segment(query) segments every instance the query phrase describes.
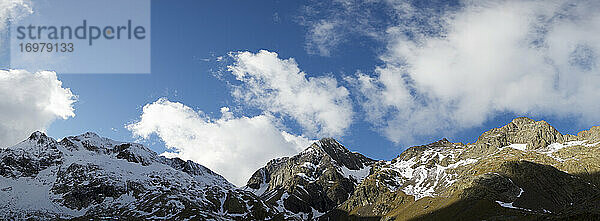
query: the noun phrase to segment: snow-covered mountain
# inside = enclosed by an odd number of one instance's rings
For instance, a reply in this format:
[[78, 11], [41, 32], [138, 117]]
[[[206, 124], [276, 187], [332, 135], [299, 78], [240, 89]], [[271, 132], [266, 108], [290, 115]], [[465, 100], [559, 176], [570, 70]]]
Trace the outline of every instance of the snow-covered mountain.
[[67, 137], [58, 142], [40, 132], [35, 132], [26, 140], [14, 146], [0, 150], [0, 215], [1, 219], [59, 219], [82, 218], [122, 219], [133, 218], [139, 219], [196, 220], [258, 220], [274, 218], [277, 212], [273, 207], [266, 205], [252, 193], [238, 189], [222, 177], [203, 166], [190, 161], [184, 161], [177, 158], [167, 159], [139, 144], [119, 142], [100, 137], [93, 133], [87, 133], [77, 136]]
[[348, 149], [332, 138], [326, 138], [318, 141], [296, 155], [272, 160], [253, 174], [246, 186], [238, 188], [204, 166], [177, 158], [169, 159], [158, 155], [140, 144], [113, 141], [91, 133], [55, 140], [39, 132], [34, 133], [26, 140], [14, 146], [0, 150], [0, 219], [106, 219], [229, 220], [540, 220], [600, 220], [600, 126], [574, 135], [562, 134], [546, 122], [518, 117], [503, 127], [493, 129], [482, 134], [474, 144], [453, 143], [445, 139], [426, 145], [411, 147], [391, 161], [376, 161]]

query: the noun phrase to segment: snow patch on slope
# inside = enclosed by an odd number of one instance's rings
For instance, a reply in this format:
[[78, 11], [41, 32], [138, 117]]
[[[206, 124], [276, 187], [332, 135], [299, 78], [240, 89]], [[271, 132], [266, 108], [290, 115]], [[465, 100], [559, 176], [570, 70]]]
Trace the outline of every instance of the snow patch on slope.
[[500, 148], [503, 149], [508, 147], [509, 148], [510, 148], [522, 151], [526, 151], [527, 149], [527, 144], [511, 144], [511, 145]]
[[[435, 190], [439, 187], [447, 187], [457, 181], [457, 175], [447, 170], [449, 170], [464, 166], [478, 162], [478, 159], [466, 159], [455, 161], [457, 156], [463, 149], [453, 149], [445, 150], [440, 148], [424, 150], [422, 156], [417, 159], [413, 158], [406, 160], [400, 160], [393, 163], [388, 163], [388, 169], [401, 175], [391, 182], [395, 185], [387, 185], [391, 191], [402, 190], [405, 194], [414, 196], [416, 201], [427, 196], [432, 197], [436, 195]], [[438, 162], [445, 158], [449, 158], [450, 162], [454, 161], [456, 162], [443, 166]], [[430, 165], [431, 162], [436, 162], [432, 165]]]
[[[592, 147], [587, 145], [589, 145], [590, 144], [586, 144], [587, 140], [582, 140], [584, 141], [571, 141], [563, 143], [554, 143], [549, 145], [544, 149], [540, 150], [540, 153], [544, 154], [558, 161], [559, 162], [563, 162], [567, 160], [568, 159], [563, 159], [559, 157], [554, 155], [554, 153], [560, 150], [568, 147], [577, 146], [581, 146]], [[591, 145], [594, 146], [596, 145]]]
[[356, 170], [352, 170], [348, 168], [346, 166], [342, 166], [340, 167], [341, 173], [344, 177], [349, 179], [354, 180], [358, 183], [361, 183], [369, 174], [372, 167], [370, 166], [364, 166], [360, 169]]
[[517, 209], [527, 211], [532, 211], [532, 210], [524, 208], [518, 207], [513, 206], [513, 202], [508, 203], [500, 201], [496, 201], [496, 203], [497, 203], [502, 207], [513, 209]]

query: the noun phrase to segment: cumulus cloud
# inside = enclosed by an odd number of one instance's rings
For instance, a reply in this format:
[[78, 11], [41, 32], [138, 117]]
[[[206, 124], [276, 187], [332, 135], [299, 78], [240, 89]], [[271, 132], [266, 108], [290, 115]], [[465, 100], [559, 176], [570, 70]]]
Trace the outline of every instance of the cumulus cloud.
[[[343, 46], [344, 40], [329, 41], [318, 36], [341, 36], [348, 39], [351, 35], [371, 37], [385, 47], [378, 58], [384, 63], [369, 73], [359, 73], [348, 79], [356, 87], [367, 121], [372, 123], [392, 141], [405, 144], [413, 144], [432, 138], [428, 136], [450, 135], [452, 131], [478, 126], [499, 113], [512, 113], [522, 115], [563, 117], [573, 117], [589, 123], [600, 122], [600, 116], [596, 113], [600, 106], [596, 95], [600, 87], [600, 71], [598, 67], [600, 48], [600, 13], [600, 2], [584, 0], [577, 1], [557, 0], [544, 1], [538, 0], [519, 1], [515, 0], [475, 1], [470, 0], [442, 1], [429, 1], [395, 0], [373, 1], [334, 0], [323, 4], [332, 4], [340, 9], [335, 11], [317, 7], [308, 7], [302, 22], [309, 28], [307, 42], [328, 49]], [[365, 15], [373, 19], [363, 23]], [[333, 24], [323, 27], [319, 24]]]
[[305, 73], [301, 71], [293, 58], [285, 59], [279, 59], [277, 53], [263, 50], [257, 53], [245, 52], [233, 53], [234, 63], [227, 68], [242, 84], [234, 87], [232, 95], [249, 105], [254, 106], [268, 112], [290, 117], [299, 123], [308, 135], [315, 136], [337, 136], [342, 135], [352, 122], [353, 110], [348, 90], [344, 86], [339, 86], [335, 78], [326, 76], [320, 77], [307, 77]]
[[413, 142], [415, 137], [443, 133], [447, 130], [466, 128], [480, 125], [495, 114], [506, 112], [527, 115], [574, 117], [587, 121], [599, 121], [600, 101], [597, 96], [600, 89], [600, 70], [598, 66], [598, 54], [600, 50], [600, 15], [596, 12], [600, 9], [598, 1], [464, 1], [460, 9], [443, 12], [436, 17], [403, 4], [392, 4], [399, 14], [405, 17], [422, 19], [419, 25], [400, 23], [385, 30], [387, 37], [387, 51], [379, 57], [386, 64], [376, 68], [373, 75], [359, 74], [353, 81], [362, 93], [364, 100], [363, 107], [369, 120], [375, 124], [394, 142]]
[[153, 133], [165, 142], [166, 146], [175, 151], [162, 154], [171, 157], [178, 157], [188, 160], [192, 160], [205, 166], [224, 176], [231, 182], [239, 186], [245, 185], [250, 176], [259, 168], [265, 165], [269, 160], [280, 157], [293, 155], [310, 145], [311, 141], [303, 137], [295, 136], [279, 129], [278, 123], [274, 117], [266, 114], [250, 117], [236, 117], [226, 106], [221, 109], [221, 117], [217, 119], [211, 118], [201, 111], [196, 111], [185, 105], [162, 98], [153, 103], [145, 105], [139, 121], [126, 127], [135, 135], [147, 138]]
[[32, 73], [22, 70], [0, 70], [0, 147], [6, 147], [16, 143], [26, 138], [31, 133], [37, 130], [43, 131], [53, 121], [60, 118], [65, 119], [75, 116], [73, 106], [76, 98], [69, 89], [62, 87], [62, 82], [57, 79], [56, 73], [47, 71]]

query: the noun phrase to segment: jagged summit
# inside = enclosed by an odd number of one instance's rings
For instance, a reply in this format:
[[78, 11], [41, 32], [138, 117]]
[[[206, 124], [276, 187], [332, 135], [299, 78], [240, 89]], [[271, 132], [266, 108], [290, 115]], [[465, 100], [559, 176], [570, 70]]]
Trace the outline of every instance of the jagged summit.
[[332, 138], [324, 138], [314, 143], [306, 149], [313, 148], [318, 148], [321, 150], [335, 161], [341, 166], [344, 166], [352, 170], [357, 170], [362, 168], [365, 163], [375, 161], [358, 153], [352, 152], [345, 147], [336, 140]]
[[[523, 125], [532, 124], [536, 122], [536, 121], [530, 118], [526, 117], [519, 117], [515, 118], [510, 122], [516, 125]], [[547, 124], [548, 123], [544, 121], [540, 121], [542, 122]]]
[[488, 145], [498, 147], [508, 146], [514, 144], [526, 144], [528, 149], [537, 149], [545, 147], [553, 143], [561, 143], [565, 141], [563, 135], [555, 129], [555, 128], [545, 121], [535, 121], [529, 118], [524, 117], [516, 118], [506, 125], [502, 127], [493, 129], [483, 133], [476, 142], [476, 144]]
[[32, 140], [36, 140], [42, 138], [47, 137], [47, 136], [44, 132], [38, 131], [33, 132], [31, 135], [30, 135], [28, 139]]
[[447, 147], [451, 147], [457, 145], [457, 143], [453, 143], [451, 142], [446, 138], [442, 138], [442, 139], [432, 143], [420, 146], [417, 147], [424, 148], [430, 148]]
[[582, 131], [577, 134], [577, 138], [578, 137], [581, 139], [586, 140], [589, 142], [600, 142], [600, 126], [594, 126], [588, 130]]
[[49, 137], [44, 133], [40, 131], [37, 131], [32, 133], [29, 137], [22, 141], [14, 145], [0, 150], [0, 152], [4, 152], [6, 154], [10, 154], [15, 156], [22, 155], [24, 159], [28, 156], [34, 156], [38, 158], [43, 157], [50, 157], [46, 160], [53, 160], [56, 158], [58, 158], [61, 153], [56, 149], [59, 145], [57, 141], [51, 137]]
[[418, 146], [414, 146], [409, 148], [402, 152], [399, 156], [392, 160], [394, 162], [401, 159], [407, 159], [416, 157], [421, 156], [424, 154], [429, 154], [435, 151], [439, 151], [450, 150], [463, 147], [465, 146], [461, 143], [454, 143], [450, 142], [447, 138], [442, 138], [441, 140], [428, 144]]
[[445, 144], [452, 143], [446, 138], [442, 138], [442, 139], [438, 141], [433, 143], [434, 144], [438, 143], [443, 145]]
[[46, 144], [49, 144], [54, 145], [56, 142], [56, 140], [52, 138], [47, 136], [44, 132], [39, 131], [35, 131], [25, 140], [20, 143], [22, 143], [27, 142], [25, 143], [30, 143], [32, 142], [42, 146]]
[[97, 134], [93, 132], [89, 131], [87, 132], [86, 132], [80, 135], [75, 136], [77, 137], [86, 138], [99, 138], [101, 137]]

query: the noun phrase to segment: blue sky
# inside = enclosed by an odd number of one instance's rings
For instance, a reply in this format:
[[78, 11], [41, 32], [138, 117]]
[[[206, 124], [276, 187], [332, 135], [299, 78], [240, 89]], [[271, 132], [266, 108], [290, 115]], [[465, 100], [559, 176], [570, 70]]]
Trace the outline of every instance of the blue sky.
[[[373, 67], [381, 63], [375, 54], [385, 46], [373, 40], [357, 38], [355, 42], [345, 43], [328, 56], [307, 53], [305, 35], [307, 28], [299, 23], [303, 7], [309, 4], [298, 2], [265, 1], [259, 2], [215, 2], [179, 1], [175, 4], [167, 1], [152, 1], [152, 73], [148, 75], [124, 75], [118, 74], [96, 75], [84, 75], [70, 74], [60, 75], [60, 80], [78, 95], [78, 101], [75, 105], [76, 118], [54, 122], [47, 132], [57, 138], [92, 130], [109, 137], [122, 140], [132, 140], [131, 133], [123, 126], [139, 117], [142, 106], [163, 97], [186, 104], [191, 107], [213, 112], [218, 115], [221, 106], [238, 105], [230, 96], [227, 84], [214, 76], [213, 69], [219, 65], [202, 60], [223, 56], [232, 51], [248, 51], [255, 52], [262, 49], [275, 51], [283, 58], [293, 57], [305, 72], [315, 76], [330, 75], [342, 81], [344, 76], [351, 75], [358, 70], [365, 72], [372, 71]], [[378, 159], [390, 159], [402, 151], [403, 145], [390, 142], [375, 131], [367, 122], [355, 120], [348, 134], [338, 138], [352, 149]], [[479, 126], [462, 131], [448, 139], [457, 142], [474, 142], [479, 135], [490, 128], [504, 125], [519, 114], [503, 113]], [[578, 125], [568, 118], [544, 117], [564, 133], [577, 133], [590, 125]], [[155, 151], [161, 152], [164, 148], [160, 142], [149, 143]], [[432, 135], [429, 139], [413, 145], [434, 141], [443, 137]]]
[[[161, 154], [182, 139], [171, 138], [154, 128], [137, 134], [149, 136], [144, 140], [125, 126], [140, 122], [146, 112], [142, 107], [157, 102], [154, 106], [180, 104], [197, 111], [214, 123], [222, 116], [221, 107], [228, 107], [235, 119], [273, 115], [276, 128], [307, 139], [317, 139], [330, 134], [352, 150], [376, 159], [392, 159], [409, 146], [430, 143], [445, 137], [454, 142], [474, 142], [480, 134], [492, 128], [503, 126], [519, 115], [548, 121], [561, 132], [573, 134], [600, 123], [594, 109], [600, 104], [594, 96], [599, 74], [596, 66], [598, 41], [585, 37], [591, 34], [583, 30], [599, 24], [586, 22], [598, 18], [584, 8], [597, 8], [598, 4], [588, 1], [577, 1], [575, 9], [568, 8], [565, 1], [555, 1], [545, 6], [543, 2], [495, 1], [491, 4], [439, 1], [399, 1], [377, 2], [343, 1], [325, 5], [316, 1], [157, 1], [151, 1], [151, 74], [57, 74], [63, 88], [69, 88], [77, 97], [74, 107], [75, 117], [55, 121], [47, 127], [48, 134], [56, 138], [92, 131], [115, 140], [142, 142]], [[299, 114], [284, 108], [268, 106], [259, 99], [243, 100], [231, 94], [237, 88], [247, 92], [252, 89], [251, 81], [240, 81], [226, 68], [241, 61], [229, 53], [247, 51], [256, 56], [261, 50], [276, 53], [281, 61], [292, 58], [307, 79], [334, 79], [337, 87], [347, 89], [351, 115], [342, 133], [310, 133]], [[569, 38], [554, 32], [562, 28], [573, 32]], [[182, 158], [199, 159], [180, 149]], [[211, 151], [198, 146], [184, 151]], [[560, 12], [567, 15], [560, 19], [549, 19]], [[236, 176], [221, 169], [228, 179]], [[317, 128], [323, 129], [327, 123], [317, 122]], [[538, 17], [541, 21], [531, 23], [531, 16]], [[166, 98], [170, 103], [158, 102], [160, 98]], [[568, 42], [564, 48], [555, 42]], [[192, 144], [203, 145], [201, 141], [193, 140]], [[254, 73], [245, 73], [252, 79]], [[484, 33], [500, 31], [494, 35]]]
[[[223, 56], [232, 51], [257, 51], [263, 49], [277, 52], [283, 58], [294, 57], [304, 71], [313, 75], [332, 75], [341, 80], [344, 75], [351, 75], [357, 70], [369, 70], [378, 62], [375, 54], [377, 46], [364, 43], [351, 48], [341, 49], [338, 56], [326, 57], [307, 53], [305, 49], [305, 28], [297, 22], [303, 5], [278, 2], [245, 3], [182, 1], [175, 4], [164, 1], [152, 1], [152, 73], [148, 75], [124, 75], [120, 74], [94, 75], [63, 74], [59, 76], [65, 87], [71, 88], [78, 98], [75, 108], [76, 118], [54, 122], [48, 129], [48, 133], [56, 138], [92, 130], [111, 138], [121, 140], [133, 140], [130, 132], [123, 127], [127, 123], [135, 120], [140, 116], [142, 106], [163, 97], [218, 115], [222, 106], [237, 105], [230, 95], [228, 85], [215, 77], [211, 68], [217, 68], [218, 64], [201, 60]], [[351, 129], [349, 134], [339, 138], [350, 148], [375, 158], [388, 159], [395, 156], [399, 147], [372, 131], [366, 122], [357, 122]], [[156, 151], [161, 152], [165, 149], [160, 141], [147, 143]], [[279, 16], [279, 22], [274, 19], [275, 15]]]

